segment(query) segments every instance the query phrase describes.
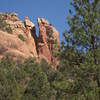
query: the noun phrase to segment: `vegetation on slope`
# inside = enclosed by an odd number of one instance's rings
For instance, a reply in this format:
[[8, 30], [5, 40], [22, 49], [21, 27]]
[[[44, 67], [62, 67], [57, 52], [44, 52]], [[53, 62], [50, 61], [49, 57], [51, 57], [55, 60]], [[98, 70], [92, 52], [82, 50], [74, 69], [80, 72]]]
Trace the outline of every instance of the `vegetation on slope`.
[[4, 16], [5, 16], [9, 15], [7, 13], [3, 16], [3, 14], [0, 14], [0, 29], [4, 31], [6, 31], [11, 34], [12, 33], [12, 29], [11, 29], [10, 25], [8, 25], [5, 21], [5, 20]]
[[59, 55], [59, 59], [60, 63], [57, 70], [52, 69], [52, 67], [44, 60], [42, 60], [40, 64], [36, 63], [35, 59], [32, 58], [28, 59], [23, 63], [19, 62], [15, 62], [8, 58], [0, 60], [0, 100], [100, 100], [100, 13], [98, 4], [100, 4], [98, 0], [91, 1], [89, 0], [75, 0], [71, 3], [75, 9], [74, 15], [70, 9], [70, 17], [68, 17], [68, 23], [71, 29], [64, 33], [65, 41], [66, 42], [62, 42], [60, 51]]

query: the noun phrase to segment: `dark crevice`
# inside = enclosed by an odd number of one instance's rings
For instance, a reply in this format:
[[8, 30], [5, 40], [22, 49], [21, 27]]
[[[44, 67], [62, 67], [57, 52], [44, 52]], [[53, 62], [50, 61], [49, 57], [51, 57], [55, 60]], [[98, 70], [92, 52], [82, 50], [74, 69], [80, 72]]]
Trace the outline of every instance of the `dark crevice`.
[[31, 34], [34, 39], [36, 47], [36, 50], [38, 54], [38, 47], [37, 38], [38, 38], [36, 34], [36, 30], [34, 26], [31, 30]]

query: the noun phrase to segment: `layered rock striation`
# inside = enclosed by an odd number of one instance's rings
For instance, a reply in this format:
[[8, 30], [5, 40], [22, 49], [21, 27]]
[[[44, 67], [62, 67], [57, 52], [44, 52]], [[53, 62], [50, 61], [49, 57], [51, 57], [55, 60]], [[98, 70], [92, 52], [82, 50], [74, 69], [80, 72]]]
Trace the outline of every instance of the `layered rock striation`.
[[[8, 13], [6, 14], [0, 14], [0, 58], [7, 56], [10, 56], [14, 58], [15, 59], [22, 58], [24, 59], [30, 57], [35, 57], [39, 62], [42, 58], [48, 61], [50, 63], [55, 67], [59, 64], [58, 63], [57, 57], [55, 57], [53, 53], [54, 51], [59, 49], [59, 35], [58, 31], [46, 20], [43, 18], [38, 18], [37, 21], [39, 29], [39, 34], [37, 37], [36, 33], [36, 29], [35, 24], [31, 22], [27, 16], [26, 15], [25, 20], [24, 22], [20, 21], [18, 17], [17, 18], [17, 14], [13, 13], [9, 14]], [[58, 49], [55, 49], [55, 47], [58, 48]], [[3, 24], [3, 28], [2, 26]]]

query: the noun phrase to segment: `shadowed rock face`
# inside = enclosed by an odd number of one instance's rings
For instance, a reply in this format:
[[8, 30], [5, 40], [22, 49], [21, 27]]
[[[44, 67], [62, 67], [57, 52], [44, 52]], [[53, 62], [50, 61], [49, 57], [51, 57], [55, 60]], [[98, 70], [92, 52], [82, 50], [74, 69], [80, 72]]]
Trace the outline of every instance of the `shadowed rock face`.
[[[59, 47], [59, 34], [53, 26], [46, 20], [42, 18], [38, 18], [37, 23], [38, 21], [39, 32], [39, 36], [36, 35], [36, 31], [34, 23], [33, 23], [29, 20], [27, 16], [25, 17], [25, 21], [24, 23], [18, 19], [17, 15], [15, 13], [13, 14], [0, 14], [0, 20], [4, 21], [6, 24], [5, 28], [6, 27], [10, 26], [12, 30], [12, 34], [10, 34], [5, 30], [0, 28], [0, 58], [10, 55], [11, 56], [15, 59], [18, 59], [20, 57], [24, 59], [30, 57], [35, 57], [38, 61], [43, 58], [45, 59], [55, 67], [57, 66], [58, 62], [57, 58], [53, 55], [54, 46], [56, 43], [58, 49]], [[24, 39], [24, 41], [22, 41], [22, 36]]]

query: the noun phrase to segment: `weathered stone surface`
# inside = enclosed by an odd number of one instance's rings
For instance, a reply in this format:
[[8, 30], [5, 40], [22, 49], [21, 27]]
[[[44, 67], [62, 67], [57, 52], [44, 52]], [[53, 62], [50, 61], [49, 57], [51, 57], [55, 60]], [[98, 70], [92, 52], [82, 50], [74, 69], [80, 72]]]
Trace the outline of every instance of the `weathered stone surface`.
[[0, 17], [1, 16], [3, 20], [7, 20], [18, 21], [19, 19], [17, 14], [15, 13], [0, 13]]
[[[58, 64], [57, 56], [56, 58], [53, 54], [53, 52], [55, 48], [55, 43], [58, 49], [59, 47], [59, 34], [55, 28], [46, 20], [42, 18], [38, 18], [37, 23], [38, 21], [39, 32], [39, 36], [36, 35], [36, 29], [34, 23], [31, 22], [28, 17], [25, 17], [25, 22], [20, 21], [17, 16], [17, 15], [13, 13], [14, 14], [0, 14], [0, 18], [1, 16], [3, 21], [4, 20], [6, 23], [6, 25], [10, 26], [12, 30], [12, 34], [9, 34], [8, 32], [0, 30], [0, 58], [1, 58], [8, 55], [12, 56], [14, 59], [23, 58], [33, 57], [37, 58], [38, 63], [39, 61], [39, 60], [43, 58], [53, 65], [56, 69], [56, 67]], [[24, 41], [22, 41], [19, 37], [19, 35], [22, 35], [24, 39]]]
[[41, 58], [42, 57], [48, 60], [48, 62], [51, 62], [56, 68], [56, 66], [58, 62], [57, 63], [57, 58], [55, 58], [53, 54], [54, 46], [56, 44], [58, 48], [59, 46], [59, 34], [53, 26], [46, 20], [42, 18], [38, 18], [39, 33], [38, 42], [38, 47], [39, 57]]
[[35, 56], [34, 57], [38, 58], [37, 50], [36, 41], [36, 36], [35, 25], [27, 18], [29, 17], [25, 17], [25, 21], [26, 33], [25, 31], [26, 34], [28, 39], [27, 40], [27, 46], [28, 44], [30, 49], [33, 48], [33, 51]]
[[31, 52], [33, 51], [31, 49], [33, 48], [29, 49], [29, 48], [27, 44], [26, 44], [15, 36], [16, 35], [9, 34], [6, 32], [0, 31], [0, 55], [4, 56], [8, 56], [6, 55], [10, 56], [11, 55], [13, 57], [17, 57], [18, 56], [24, 58], [31, 57], [29, 56], [33, 57], [33, 54]]
[[27, 16], [25, 16], [25, 25], [32, 28], [33, 27], [35, 27], [35, 25], [31, 22]]

